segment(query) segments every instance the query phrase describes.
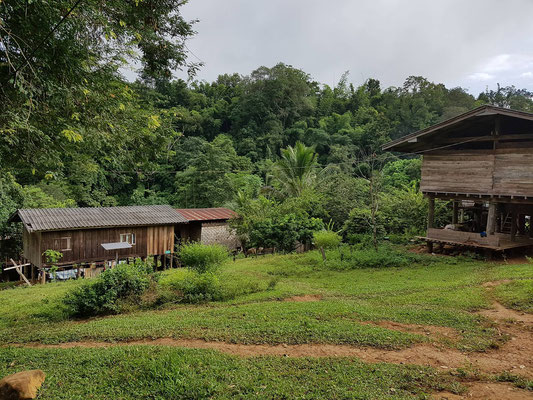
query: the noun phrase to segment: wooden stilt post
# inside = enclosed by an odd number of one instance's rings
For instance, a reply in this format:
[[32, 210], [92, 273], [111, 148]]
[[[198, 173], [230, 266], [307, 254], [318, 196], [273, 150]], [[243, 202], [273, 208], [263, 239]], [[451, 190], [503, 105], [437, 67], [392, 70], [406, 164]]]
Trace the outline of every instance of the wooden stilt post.
[[523, 214], [519, 214], [518, 217], [518, 232], [522, 235], [526, 234], [525, 233], [525, 215]]
[[[428, 237], [429, 235], [429, 229], [433, 228], [434, 224], [435, 201], [434, 197], [429, 197], [428, 212], [427, 229], [428, 227]], [[429, 253], [433, 253], [433, 242], [429, 241], [426, 242], [427, 248]]]
[[428, 217], [428, 222], [427, 226], [429, 230], [430, 229], [434, 227], [434, 219], [435, 205], [435, 201], [434, 197], [429, 197]]
[[452, 220], [452, 224], [457, 224], [458, 222], [458, 202], [454, 200], [453, 203], [453, 209]]
[[[28, 279], [26, 277], [24, 273], [24, 267], [28, 266], [24, 264], [20, 265], [16, 263], [13, 259], [10, 259], [13, 264], [16, 271], [19, 274], [21, 282], [23, 280], [27, 285], [31, 287], [32, 286]], [[11, 269], [13, 268], [8, 268]]]
[[174, 254], [172, 252], [170, 255], [170, 269], [174, 268], [173, 267]]
[[511, 241], [515, 241], [517, 229], [517, 215], [515, 211], [513, 210], [511, 213]]
[[486, 231], [488, 235], [494, 235], [495, 231], [496, 223], [496, 208], [497, 204], [495, 202], [491, 201], [489, 204], [488, 214], [487, 219], [487, 224]]

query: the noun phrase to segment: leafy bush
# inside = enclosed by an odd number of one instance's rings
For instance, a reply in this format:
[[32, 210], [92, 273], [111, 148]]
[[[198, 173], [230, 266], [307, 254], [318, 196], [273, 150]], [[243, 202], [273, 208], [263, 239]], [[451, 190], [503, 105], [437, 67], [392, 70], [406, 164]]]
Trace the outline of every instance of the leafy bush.
[[342, 239], [340, 235], [336, 232], [327, 230], [319, 231], [313, 234], [313, 243], [319, 248], [323, 248], [324, 250], [337, 248], [340, 244]]
[[191, 243], [183, 246], [180, 251], [180, 256], [181, 260], [185, 266], [199, 273], [212, 272], [216, 271], [221, 264], [228, 258], [228, 251], [226, 247], [216, 244], [210, 245], [206, 245], [198, 243]]
[[347, 241], [350, 245], [355, 246], [359, 248], [364, 248], [372, 246], [372, 237], [370, 234], [360, 233], [352, 233], [354, 234], [347, 235]]
[[156, 303], [161, 304], [168, 302], [199, 303], [201, 302], [231, 300], [239, 296], [274, 288], [277, 282], [270, 282], [264, 286], [260, 284], [257, 280], [246, 277], [234, 277], [230, 280], [224, 279], [212, 272], [201, 273], [191, 270], [188, 271], [174, 271], [169, 275], [163, 278], [160, 285], [160, 298]]
[[0, 282], [0, 290], [9, 289], [16, 287], [20, 282], [18, 281], [13, 281], [11, 282]]
[[304, 243], [308, 243], [312, 239], [314, 232], [324, 228], [323, 222], [319, 219], [293, 214], [289, 214], [281, 217], [266, 218], [256, 222], [251, 227], [249, 235], [249, 244], [253, 247], [275, 247], [280, 250], [288, 252], [293, 251], [297, 242]]
[[94, 280], [90, 281], [68, 293], [63, 300], [70, 310], [72, 315], [82, 317], [117, 313], [121, 311], [123, 305], [128, 301], [133, 302], [138, 299], [150, 285], [155, 278], [152, 267], [149, 263], [145, 263], [138, 259], [132, 264], [121, 264], [112, 269], [104, 271], [99, 277]]
[[[329, 269], [342, 270], [365, 268], [379, 268], [406, 267], [417, 264], [427, 265], [436, 262], [443, 262], [448, 261], [431, 255], [410, 253], [397, 248], [392, 245], [380, 245], [378, 252], [372, 248], [356, 246], [351, 247], [349, 251], [345, 249], [331, 254], [326, 265]], [[449, 262], [456, 262], [452, 258]]]
[[173, 282], [172, 287], [178, 294], [182, 301], [188, 303], [198, 303], [210, 301], [222, 300], [222, 292], [220, 287], [219, 278], [212, 272], [199, 273], [195, 271], [192, 271], [181, 279]]
[[[343, 226], [343, 230], [344, 234], [348, 236], [356, 234], [372, 234], [372, 227], [371, 220], [372, 222], [371, 210], [366, 206], [360, 206], [362, 207], [357, 207], [351, 210], [349, 215]], [[377, 231], [379, 236], [383, 235], [385, 231], [384, 228], [384, 223], [382, 214], [379, 211], [376, 215], [376, 221]]]

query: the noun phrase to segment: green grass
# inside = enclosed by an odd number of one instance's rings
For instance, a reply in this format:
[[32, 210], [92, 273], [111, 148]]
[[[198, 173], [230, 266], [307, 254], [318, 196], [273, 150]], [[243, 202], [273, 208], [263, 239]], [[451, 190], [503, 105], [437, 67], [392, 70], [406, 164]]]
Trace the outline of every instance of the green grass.
[[[490, 306], [493, 295], [508, 306], [530, 312], [533, 271], [530, 265], [509, 265], [443, 257], [416, 257], [410, 266], [378, 268], [347, 268], [345, 259], [340, 266], [340, 257], [330, 251], [325, 265], [319, 252], [269, 256], [228, 261], [221, 270], [220, 281], [227, 300], [196, 305], [167, 304], [157, 309], [140, 309], [126, 314], [72, 321], [61, 301], [65, 294], [81, 283], [74, 281], [0, 290], [0, 340], [4, 343], [57, 343], [73, 341], [115, 341], [166, 337], [200, 339], [247, 344], [291, 344], [314, 343], [345, 344], [398, 350], [417, 343], [435, 340], [441, 345], [472, 351], [483, 351], [498, 345], [498, 336], [489, 321], [473, 312]], [[212, 351], [165, 347], [129, 346], [125, 347], [60, 349], [3, 348], [0, 354], [0, 376], [28, 368], [43, 368], [48, 376], [40, 398], [46, 399], [223, 398], [323, 398], [386, 399], [427, 398], [429, 393], [444, 389], [458, 392], [461, 388], [450, 375], [442, 375], [431, 369], [404, 365], [368, 364], [351, 358], [297, 359], [269, 357], [239, 358]], [[437, 338], [389, 329], [368, 323], [382, 320], [411, 324], [432, 325], [456, 329], [458, 339]], [[164, 271], [159, 281], [166, 288], [189, 273], [185, 270]], [[321, 295], [321, 301], [307, 302], [281, 301], [293, 295]], [[503, 279], [519, 279], [492, 289], [482, 288], [482, 283]]]
[[517, 280], [507, 283], [505, 283], [494, 288], [494, 294], [499, 301], [507, 307], [526, 312], [533, 313], [533, 280]]
[[[193, 338], [241, 343], [338, 343], [387, 348], [403, 348], [418, 342], [428, 341], [427, 337], [366, 324], [361, 322], [387, 320], [405, 323], [442, 326], [456, 329], [461, 339], [453, 346], [468, 350], [484, 350], [498, 345], [497, 336], [484, 319], [471, 312], [490, 306], [489, 292], [479, 285], [483, 282], [496, 279], [533, 276], [530, 266], [510, 266], [472, 261], [450, 262], [451, 258], [439, 258], [428, 266], [418, 264], [401, 268], [334, 270], [324, 267], [319, 252], [311, 252], [304, 254], [270, 256], [229, 261], [223, 269], [221, 280], [226, 290], [235, 294], [231, 300], [200, 305], [171, 304], [157, 310], [148, 310], [81, 321], [69, 321], [59, 299], [69, 290], [80, 283], [72, 282], [49, 284], [32, 288], [19, 288], [0, 291], [0, 340], [6, 343], [28, 342], [37, 341], [47, 343], [87, 340], [112, 341], [160, 337]], [[322, 301], [302, 303], [278, 301], [291, 295], [318, 294], [322, 296]], [[160, 281], [164, 284], [185, 274], [185, 270], [172, 270], [164, 273]], [[278, 282], [272, 290], [266, 290], [273, 279]], [[253, 287], [252, 294], [243, 288]]]
[[101, 349], [26, 349], [6, 348], [0, 354], [0, 377], [25, 369], [41, 368], [48, 375], [39, 395], [40, 399], [205, 399], [319, 399], [398, 399], [429, 398], [428, 394], [438, 390], [459, 391], [463, 389], [446, 376], [435, 373], [431, 368], [385, 364], [367, 364], [353, 359], [288, 359], [272, 357], [262, 357], [245, 359], [221, 354], [215, 351], [138, 346]]

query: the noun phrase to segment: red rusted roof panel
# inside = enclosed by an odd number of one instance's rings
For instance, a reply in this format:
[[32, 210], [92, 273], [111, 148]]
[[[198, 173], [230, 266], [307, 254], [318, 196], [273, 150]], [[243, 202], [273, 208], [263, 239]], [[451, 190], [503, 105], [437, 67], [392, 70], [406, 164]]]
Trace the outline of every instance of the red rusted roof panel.
[[238, 215], [233, 211], [227, 208], [195, 208], [191, 209], [176, 209], [183, 217], [189, 221], [202, 221], [223, 220], [227, 220]]

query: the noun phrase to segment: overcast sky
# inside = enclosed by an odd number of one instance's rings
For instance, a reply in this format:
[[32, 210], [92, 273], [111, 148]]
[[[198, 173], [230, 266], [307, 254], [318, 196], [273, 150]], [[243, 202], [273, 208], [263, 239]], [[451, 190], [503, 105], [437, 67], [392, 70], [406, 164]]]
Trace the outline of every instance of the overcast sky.
[[350, 71], [349, 80], [358, 85], [370, 77], [379, 79], [384, 87], [402, 84], [408, 75], [422, 75], [433, 81], [445, 83], [448, 87], [461, 86], [476, 94], [488, 87], [495, 88], [497, 83], [533, 90], [533, 0], [191, 0], [181, 11], [187, 19], [200, 19], [195, 27], [199, 34], [187, 43], [189, 49], [205, 63], [196, 78], [212, 81], [220, 74], [237, 72], [245, 75], [261, 65], [272, 66], [281, 61], [308, 72], [317, 81], [331, 85], [336, 84], [344, 71]]

